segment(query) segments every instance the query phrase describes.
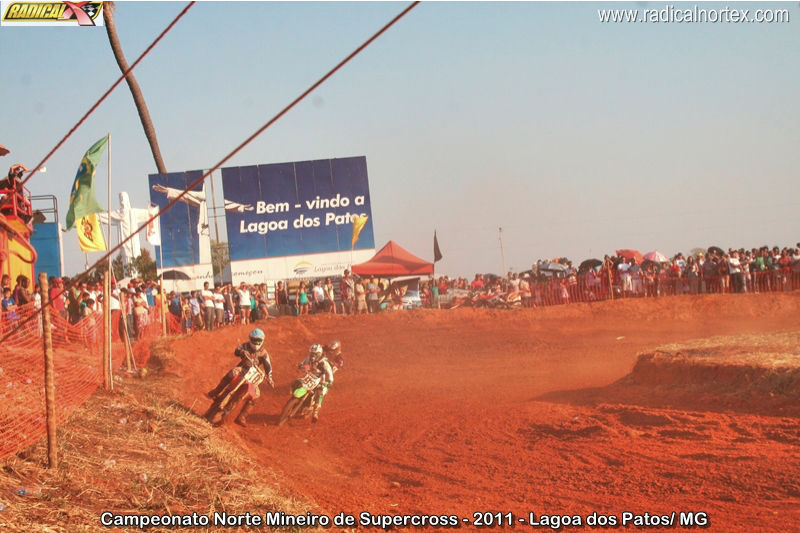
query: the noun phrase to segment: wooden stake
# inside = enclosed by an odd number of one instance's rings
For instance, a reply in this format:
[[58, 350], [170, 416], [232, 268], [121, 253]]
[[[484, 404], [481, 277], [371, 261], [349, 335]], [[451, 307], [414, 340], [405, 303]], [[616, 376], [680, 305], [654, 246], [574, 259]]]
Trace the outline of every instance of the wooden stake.
[[48, 468], [57, 468], [58, 464], [56, 434], [55, 397], [53, 352], [50, 312], [49, 285], [46, 273], [39, 273], [39, 283], [41, 290], [44, 361], [45, 400], [47, 433]]
[[163, 287], [163, 278], [162, 281], [159, 285], [160, 302], [159, 303], [161, 319], [162, 329], [162, 337], [167, 337], [166, 316], [165, 308], [166, 300], [166, 296], [165, 291]]
[[126, 368], [129, 373], [135, 368], [135, 363], [132, 364], [133, 359], [132, 356], [132, 345], [130, 339], [130, 333], [128, 329], [127, 322], [127, 304], [123, 304], [124, 306], [122, 312], [123, 313], [122, 318], [124, 341], [126, 353]]

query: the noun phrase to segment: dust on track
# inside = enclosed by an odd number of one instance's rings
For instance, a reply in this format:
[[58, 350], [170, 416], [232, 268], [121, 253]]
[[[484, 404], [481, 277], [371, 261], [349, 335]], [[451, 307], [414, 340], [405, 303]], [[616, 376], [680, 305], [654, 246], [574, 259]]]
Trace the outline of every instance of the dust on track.
[[[710, 512], [712, 530], [785, 531], [800, 518], [800, 432], [797, 412], [778, 402], [758, 405], [759, 397], [747, 397], [744, 409], [733, 400], [716, 401], [714, 394], [665, 393], [669, 387], [625, 385], [639, 354], [663, 345], [713, 337], [799, 330], [800, 293], [755, 295], [716, 295], [608, 302], [516, 311], [471, 310], [405, 312], [353, 317], [313, 315], [299, 319], [286, 317], [262, 322], [275, 369], [276, 392], [266, 390], [245, 430], [232, 424], [220, 429], [247, 446], [255, 458], [274, 469], [283, 479], [283, 486], [330, 515], [338, 513], [460, 514], [488, 511], [547, 514], [696, 511]], [[327, 397], [319, 424], [297, 419], [278, 429], [274, 425], [309, 343], [342, 339], [347, 363]], [[246, 339], [248, 327], [243, 326], [176, 340], [172, 371], [185, 377], [184, 403], [201, 414], [209, 402], [202, 396], [235, 361], [231, 354], [236, 342]]]

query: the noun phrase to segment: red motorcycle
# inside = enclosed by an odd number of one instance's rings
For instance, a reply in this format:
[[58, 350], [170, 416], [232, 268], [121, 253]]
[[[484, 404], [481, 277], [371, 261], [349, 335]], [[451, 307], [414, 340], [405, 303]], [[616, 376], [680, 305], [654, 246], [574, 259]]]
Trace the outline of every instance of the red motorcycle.
[[[258, 397], [260, 393], [258, 389], [259, 385], [266, 379], [266, 373], [259, 365], [252, 365], [246, 372], [242, 372], [232, 380], [230, 384], [219, 394], [204, 415], [207, 420], [214, 425], [221, 425], [226, 419], [229, 414], [241, 400], [249, 396], [254, 400]], [[221, 412], [222, 415], [218, 421], [214, 421]]]

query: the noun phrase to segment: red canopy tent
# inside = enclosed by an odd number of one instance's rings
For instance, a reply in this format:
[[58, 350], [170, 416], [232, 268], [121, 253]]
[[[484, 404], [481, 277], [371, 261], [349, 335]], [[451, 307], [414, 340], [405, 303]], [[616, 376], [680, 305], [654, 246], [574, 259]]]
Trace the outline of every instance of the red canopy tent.
[[393, 277], [432, 274], [434, 270], [433, 263], [425, 261], [415, 256], [393, 241], [390, 241], [368, 261], [360, 264], [354, 265], [352, 269], [353, 273], [362, 276], [374, 276], [388, 278]]

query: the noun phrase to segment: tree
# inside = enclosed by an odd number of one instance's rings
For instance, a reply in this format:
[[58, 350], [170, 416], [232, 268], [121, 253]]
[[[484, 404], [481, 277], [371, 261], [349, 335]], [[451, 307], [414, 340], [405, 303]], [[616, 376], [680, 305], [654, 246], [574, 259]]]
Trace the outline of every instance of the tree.
[[212, 264], [213, 274], [215, 278], [221, 274], [230, 261], [229, 250], [228, 243], [211, 240], [211, 246]]
[[117, 256], [113, 259], [112, 264], [112, 271], [114, 276], [117, 281], [125, 277], [125, 272], [123, 262], [122, 254], [117, 254]]
[[690, 252], [691, 256], [698, 257], [702, 255], [704, 256], [706, 254], [706, 250], [702, 248], [692, 248]]
[[[146, 249], [142, 249], [141, 255], [132, 260], [131, 265], [135, 270], [140, 278], [146, 281], [151, 280], [157, 280], [157, 270], [155, 261], [151, 257], [149, 251]], [[128, 275], [130, 272], [126, 272]]]
[[[103, 262], [93, 269], [89, 275], [88, 280], [97, 283], [102, 283], [104, 274], [108, 271], [108, 262]], [[124, 271], [121, 254], [118, 254], [116, 258], [112, 262], [112, 270], [114, 279], [118, 281], [124, 277]]]
[[87, 281], [91, 281], [97, 283], [103, 283], [103, 277], [105, 273], [108, 269], [108, 262], [103, 262], [93, 269], [89, 275]]
[[[136, 107], [158, 171], [161, 175], [167, 173], [160, 151], [154, 126], [140, 87], [133, 73], [130, 73], [125, 77]], [[103, 15], [109, 41], [113, 54], [122, 73], [128, 70], [129, 66], [123, 52], [116, 28], [113, 15], [115, 8], [114, 2], [104, 2]]]

